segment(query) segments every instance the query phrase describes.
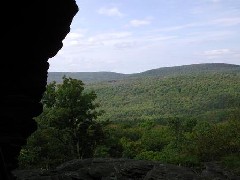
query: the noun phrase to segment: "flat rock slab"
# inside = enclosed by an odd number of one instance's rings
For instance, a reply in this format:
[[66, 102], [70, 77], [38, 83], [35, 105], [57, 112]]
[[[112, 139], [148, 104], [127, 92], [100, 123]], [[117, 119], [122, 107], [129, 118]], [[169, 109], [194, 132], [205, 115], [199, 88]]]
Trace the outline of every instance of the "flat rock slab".
[[99, 159], [78, 159], [67, 162], [57, 167], [56, 169], [47, 171], [41, 170], [18, 170], [13, 172], [16, 176], [18, 180], [209, 180], [240, 180], [240, 177], [233, 176], [219, 171], [218, 173], [214, 172], [214, 169], [210, 171], [206, 169], [202, 172], [197, 172], [190, 168], [183, 167], [169, 164], [163, 164], [159, 162], [153, 161], [122, 159], [101, 158]]

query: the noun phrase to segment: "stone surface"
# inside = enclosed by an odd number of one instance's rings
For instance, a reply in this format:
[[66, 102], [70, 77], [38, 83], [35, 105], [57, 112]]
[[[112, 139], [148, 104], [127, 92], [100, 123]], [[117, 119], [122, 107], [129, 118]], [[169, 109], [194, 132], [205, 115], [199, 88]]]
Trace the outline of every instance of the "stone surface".
[[2, 0], [1, 6], [4, 10], [1, 15], [1, 56], [3, 57], [0, 62], [1, 72], [0, 129], [0, 180], [10, 179], [14, 179], [11, 175], [10, 171], [18, 167], [18, 163], [17, 159], [21, 149], [26, 143], [27, 138], [37, 129], [37, 124], [33, 119], [42, 113], [42, 108], [41, 99], [46, 87], [49, 64], [48, 59], [55, 56], [62, 47], [62, 41], [69, 32], [71, 23], [73, 18], [77, 12], [78, 8], [74, 0], [15, 0], [7, 1]]
[[18, 170], [14, 172], [17, 177], [17, 180], [240, 180], [240, 177], [235, 176], [229, 173], [227, 174], [216, 162], [207, 163], [202, 171], [195, 171], [194, 169], [167, 164], [163, 164], [159, 162], [139, 160], [121, 159], [103, 159], [95, 159], [73, 160], [65, 163], [59, 166], [55, 169], [50, 171], [38, 170]]

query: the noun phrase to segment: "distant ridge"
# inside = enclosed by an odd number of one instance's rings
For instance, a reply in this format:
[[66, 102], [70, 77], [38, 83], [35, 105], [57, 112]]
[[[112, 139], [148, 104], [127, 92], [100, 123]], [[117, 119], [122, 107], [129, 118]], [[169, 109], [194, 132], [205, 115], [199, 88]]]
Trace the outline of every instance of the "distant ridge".
[[60, 83], [62, 82], [62, 78], [65, 74], [66, 77], [70, 77], [76, 79], [82, 80], [85, 83], [91, 83], [105, 81], [111, 81], [118, 80], [123, 78], [128, 75], [112, 72], [49, 72], [48, 75], [48, 83], [54, 81], [58, 82], [56, 83]]
[[131, 76], [169, 76], [185, 74], [201, 73], [218, 72], [225, 72], [236, 71], [240, 71], [240, 65], [231, 64], [221, 63], [204, 63], [200, 64], [194, 64], [177, 66], [169, 67], [165, 67], [149, 70], [146, 71], [141, 73], [134, 74]]
[[162, 77], [175, 76], [188, 74], [192, 74], [220, 72], [240, 72], [240, 65], [221, 63], [203, 63], [201, 64], [194, 64], [177, 66], [169, 67], [163, 67], [155, 69], [149, 70], [139, 73], [130, 74], [126, 74], [111, 72], [49, 72], [48, 75], [48, 83], [54, 81], [58, 83], [62, 83], [62, 78], [65, 74], [66, 77], [70, 77], [76, 79], [82, 80], [85, 83], [93, 83], [105, 81], [115, 81], [128, 78], [152, 77]]

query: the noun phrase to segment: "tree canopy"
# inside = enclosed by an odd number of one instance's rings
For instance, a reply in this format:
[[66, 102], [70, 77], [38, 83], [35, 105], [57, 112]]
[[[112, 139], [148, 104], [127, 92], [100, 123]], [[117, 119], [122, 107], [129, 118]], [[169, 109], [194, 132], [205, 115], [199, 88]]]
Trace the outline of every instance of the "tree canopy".
[[[97, 117], [104, 113], [99, 109], [99, 105], [96, 101], [97, 96], [94, 91], [85, 91], [83, 81], [74, 79], [63, 77], [63, 84], [57, 84], [54, 82], [48, 84], [42, 100], [44, 107], [43, 113], [38, 117], [36, 119], [39, 125], [38, 131], [35, 132], [30, 138], [26, 147], [22, 152], [22, 163], [24, 163], [24, 157], [29, 157], [29, 153], [33, 153], [34, 162], [37, 159], [55, 159], [57, 162], [75, 158], [81, 158], [92, 157], [97, 144], [100, 143], [103, 138], [103, 134], [101, 124], [97, 121]], [[51, 163], [55, 165], [55, 162], [50, 162], [45, 165], [51, 167]]]

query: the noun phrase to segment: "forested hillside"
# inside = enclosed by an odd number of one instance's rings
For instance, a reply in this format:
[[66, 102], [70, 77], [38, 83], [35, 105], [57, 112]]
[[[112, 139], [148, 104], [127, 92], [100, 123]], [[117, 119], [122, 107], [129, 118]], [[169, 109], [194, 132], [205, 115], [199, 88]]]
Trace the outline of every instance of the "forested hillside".
[[208, 64], [198, 64], [170, 67], [166, 67], [129, 75], [109, 72], [77, 72], [67, 73], [61, 72], [49, 73], [48, 82], [55, 81], [60, 84], [63, 76], [81, 80], [86, 84], [86, 88], [93, 90], [97, 93], [98, 99], [105, 114], [100, 118], [101, 120], [122, 121], [130, 121], [151, 120], [163, 122], [169, 117], [181, 116], [182, 117], [195, 117], [203, 119], [210, 119], [213, 121], [221, 121], [230, 114], [240, 107], [240, 65], [217, 63], [210, 63]]
[[212, 72], [193, 74], [189, 74], [167, 77], [159, 77], [157, 76], [129, 79], [113, 82], [106, 82], [87, 85], [87, 88], [92, 89], [96, 92], [102, 108], [105, 110], [105, 114], [100, 118], [103, 120], [109, 119], [115, 121], [130, 121], [151, 120], [164, 122], [165, 118], [178, 116], [183, 117], [196, 117], [202, 119], [206, 119], [214, 121], [221, 121], [223, 120], [240, 107], [240, 71], [219, 72], [214, 71]]

